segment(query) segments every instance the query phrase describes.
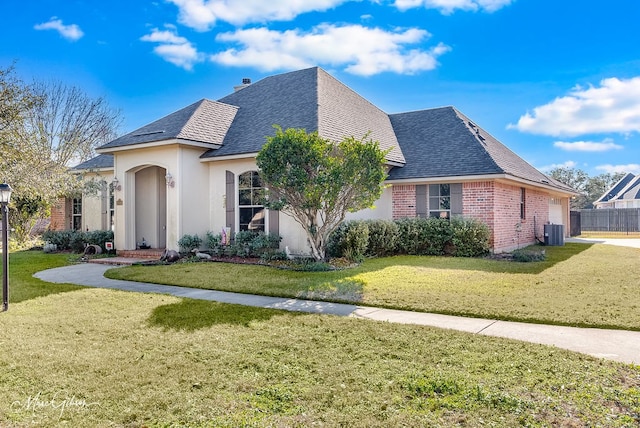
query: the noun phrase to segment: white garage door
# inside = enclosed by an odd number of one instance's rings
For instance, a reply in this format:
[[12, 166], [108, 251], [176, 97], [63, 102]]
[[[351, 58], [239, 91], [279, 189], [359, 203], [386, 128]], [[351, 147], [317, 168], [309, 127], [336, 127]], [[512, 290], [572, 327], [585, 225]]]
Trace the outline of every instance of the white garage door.
[[553, 197], [549, 199], [549, 222], [552, 224], [563, 224], [563, 212], [561, 200], [560, 198], [553, 198]]

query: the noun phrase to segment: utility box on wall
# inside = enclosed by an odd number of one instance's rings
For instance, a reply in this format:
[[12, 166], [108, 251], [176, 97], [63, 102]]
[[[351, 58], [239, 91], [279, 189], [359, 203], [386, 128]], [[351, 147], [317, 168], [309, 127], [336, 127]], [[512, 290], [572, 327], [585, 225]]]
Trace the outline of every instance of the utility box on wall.
[[550, 246], [564, 246], [564, 225], [556, 224], [544, 224], [544, 241], [545, 245]]

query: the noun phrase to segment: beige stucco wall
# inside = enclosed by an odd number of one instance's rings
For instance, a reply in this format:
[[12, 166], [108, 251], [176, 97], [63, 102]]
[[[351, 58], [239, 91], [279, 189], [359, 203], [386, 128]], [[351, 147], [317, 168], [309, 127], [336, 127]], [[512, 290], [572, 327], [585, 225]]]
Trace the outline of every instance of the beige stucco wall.
[[[218, 234], [226, 224], [226, 204], [231, 203], [237, 208], [238, 202], [238, 175], [248, 171], [257, 170], [255, 159], [237, 159], [233, 160], [212, 161], [206, 162], [209, 167], [210, 207], [210, 226], [209, 230]], [[310, 247], [308, 246], [306, 234], [301, 226], [290, 216], [280, 211], [279, 220], [279, 233], [283, 238], [280, 245], [282, 249], [288, 247], [293, 254], [310, 254]], [[374, 208], [348, 214], [347, 220], [364, 219], [391, 219], [392, 214], [391, 193], [391, 188], [385, 188], [380, 199], [374, 204]], [[226, 199], [226, 171], [232, 172], [235, 178], [234, 193], [232, 198]], [[236, 208], [235, 213], [236, 220], [235, 224], [238, 229], [238, 212]], [[267, 210], [265, 224], [269, 224], [269, 211]]]
[[[122, 151], [115, 154], [115, 174], [123, 189], [116, 193], [116, 225], [115, 244], [117, 249], [136, 249], [136, 243], [144, 236], [153, 247], [162, 246], [163, 240], [156, 231], [166, 227], [164, 243], [168, 249], [178, 249], [177, 241], [185, 234], [192, 234], [207, 230], [208, 222], [208, 168], [200, 163], [199, 158], [204, 149], [171, 144], [163, 146]], [[164, 170], [173, 176], [174, 187], [167, 186], [161, 171], [137, 174], [149, 167], [156, 167]], [[153, 211], [152, 207], [157, 207], [164, 196], [165, 211]], [[141, 219], [149, 217], [149, 225], [144, 226]], [[135, 185], [137, 178], [147, 186]], [[166, 218], [156, 219], [156, 213]], [[159, 186], [164, 186], [167, 190], [160, 191]], [[145, 192], [145, 195], [136, 195], [136, 192]], [[142, 233], [147, 233], [154, 237], [150, 238]]]
[[370, 208], [347, 214], [346, 220], [366, 220], [371, 219], [392, 220], [393, 216], [392, 195], [392, 187], [390, 186], [384, 188], [383, 192], [380, 198], [374, 203], [372, 208]]
[[84, 193], [82, 201], [82, 230], [86, 231], [103, 230], [110, 230], [108, 210], [109, 210], [109, 200], [108, 185], [113, 179], [113, 173], [108, 171], [101, 171], [99, 172], [90, 172], [82, 175], [83, 181], [95, 181], [94, 186], [99, 187], [94, 191]]

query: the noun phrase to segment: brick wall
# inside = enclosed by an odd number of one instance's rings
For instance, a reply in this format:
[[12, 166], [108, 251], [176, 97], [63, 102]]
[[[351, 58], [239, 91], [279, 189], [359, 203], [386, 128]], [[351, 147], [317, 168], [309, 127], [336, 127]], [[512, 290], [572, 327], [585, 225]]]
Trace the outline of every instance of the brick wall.
[[70, 200], [64, 198], [60, 198], [57, 202], [51, 209], [51, 220], [49, 228], [51, 230], [57, 230], [59, 231], [69, 229], [69, 223], [68, 214], [70, 211]]
[[392, 216], [394, 220], [397, 219], [416, 216], [416, 192], [415, 185], [393, 185], [392, 190]]
[[[510, 185], [493, 181], [463, 182], [462, 196], [463, 216], [467, 218], [474, 218], [483, 222], [491, 228], [491, 246], [495, 252], [510, 251], [536, 242], [535, 236], [543, 240], [543, 227], [549, 220], [549, 195], [538, 190], [526, 188], [525, 193], [525, 219], [520, 219], [520, 212], [521, 186]], [[392, 190], [393, 204], [393, 219], [416, 216], [416, 208], [415, 185], [394, 185]]]
[[466, 183], [463, 187], [463, 211], [465, 216], [476, 218], [488, 224], [492, 230], [491, 242], [495, 252], [508, 251], [520, 247], [535, 243], [535, 236], [543, 240], [543, 226], [549, 219], [549, 197], [546, 193], [533, 189], [525, 188], [525, 218], [521, 220], [520, 213], [521, 187], [495, 182], [479, 182], [475, 183]]
[[479, 182], [463, 183], [462, 197], [463, 199], [463, 216], [476, 219], [483, 222], [493, 228], [494, 220], [495, 217], [493, 208], [494, 204], [494, 182], [488, 181]]

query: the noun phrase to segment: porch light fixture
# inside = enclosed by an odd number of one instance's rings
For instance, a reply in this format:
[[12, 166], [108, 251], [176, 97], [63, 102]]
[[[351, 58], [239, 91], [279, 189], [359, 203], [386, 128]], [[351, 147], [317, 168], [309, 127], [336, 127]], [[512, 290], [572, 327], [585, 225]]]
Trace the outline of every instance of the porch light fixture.
[[0, 185], [0, 203], [2, 215], [2, 251], [3, 281], [2, 285], [3, 303], [2, 311], [8, 311], [8, 254], [9, 250], [8, 241], [8, 203], [9, 203], [12, 191], [11, 187], [8, 184], [4, 183]]
[[120, 191], [122, 187], [121, 186], [118, 179], [114, 175], [114, 178], [111, 184], [112, 184], [113, 190], [118, 191]]
[[168, 187], [174, 188], [175, 186], [175, 182], [171, 173], [167, 172], [165, 176], [166, 183]]

